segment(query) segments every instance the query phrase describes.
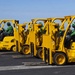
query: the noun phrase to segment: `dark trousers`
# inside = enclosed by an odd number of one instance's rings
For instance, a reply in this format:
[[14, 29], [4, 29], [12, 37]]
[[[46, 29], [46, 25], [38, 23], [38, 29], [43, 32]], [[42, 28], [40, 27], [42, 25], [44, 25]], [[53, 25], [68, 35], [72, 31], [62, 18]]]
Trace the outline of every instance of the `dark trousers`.
[[5, 38], [3, 37], [10, 35], [6, 32], [4, 32], [0, 34], [0, 41], [1, 41]]

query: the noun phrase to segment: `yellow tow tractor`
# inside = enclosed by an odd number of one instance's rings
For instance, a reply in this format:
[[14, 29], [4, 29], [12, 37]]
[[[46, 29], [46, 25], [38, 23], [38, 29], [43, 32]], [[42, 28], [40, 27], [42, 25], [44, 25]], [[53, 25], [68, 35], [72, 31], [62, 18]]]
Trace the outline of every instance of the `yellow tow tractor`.
[[[55, 26], [58, 25], [56, 23], [54, 24], [52, 23], [48, 26], [52, 26], [50, 25], [52, 24], [53, 28], [49, 27], [48, 31], [47, 29], [48, 32], [52, 31], [52, 33], [48, 34], [50, 33], [48, 33], [44, 35], [43, 36], [43, 52], [44, 54], [43, 59], [46, 63], [50, 64], [54, 64], [53, 63], [57, 65], [63, 65], [67, 63], [74, 62], [75, 62], [75, 39], [73, 35], [72, 37], [73, 32], [73, 28], [74, 30], [75, 28], [72, 24], [72, 27], [71, 25], [74, 21], [75, 20], [75, 16], [66, 16], [64, 17], [65, 21], [59, 28]], [[52, 29], [55, 28], [57, 29]], [[61, 34], [62, 32], [62, 36]]]
[[42, 58], [42, 54], [43, 56], [42, 51], [42, 35], [45, 34], [45, 30], [43, 30], [43, 27], [47, 20], [47, 19], [40, 18], [38, 19], [32, 19], [32, 26], [31, 24], [32, 29], [29, 33], [29, 35], [30, 47], [31, 55], [35, 56], [36, 57]]
[[[0, 50], [12, 50], [16, 49], [16, 42], [15, 38], [17, 37], [17, 33], [16, 35], [17, 30], [16, 25], [20, 22], [17, 20], [0, 20], [0, 46]], [[2, 34], [4, 33], [6, 28], [7, 28], [7, 23], [10, 23], [11, 24], [13, 28], [13, 33], [12, 31], [10, 35], [2, 37]], [[1, 36], [2, 38], [1, 40]]]
[[29, 50], [30, 45], [29, 47], [30, 43], [29, 38], [30, 38], [29, 34], [31, 30], [31, 23], [25, 23], [23, 24], [19, 24], [18, 27], [19, 32], [18, 39], [18, 52], [22, 53], [23, 54], [30, 54], [30, 48]]

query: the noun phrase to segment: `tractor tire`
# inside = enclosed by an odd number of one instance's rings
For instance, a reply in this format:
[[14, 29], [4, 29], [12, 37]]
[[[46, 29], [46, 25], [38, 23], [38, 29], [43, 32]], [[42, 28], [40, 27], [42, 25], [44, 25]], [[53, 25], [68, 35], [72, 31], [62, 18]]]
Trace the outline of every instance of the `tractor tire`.
[[24, 46], [22, 49], [22, 53], [27, 55], [30, 54], [29, 46]]
[[11, 48], [11, 52], [12, 51], [16, 52], [16, 46], [14, 44]]
[[67, 62], [67, 57], [65, 53], [59, 52], [60, 53], [55, 53], [53, 57], [53, 60], [54, 64], [61, 66], [61, 65], [65, 65]]
[[39, 49], [37, 52], [37, 57], [42, 59], [43, 57], [43, 53], [42, 49]]

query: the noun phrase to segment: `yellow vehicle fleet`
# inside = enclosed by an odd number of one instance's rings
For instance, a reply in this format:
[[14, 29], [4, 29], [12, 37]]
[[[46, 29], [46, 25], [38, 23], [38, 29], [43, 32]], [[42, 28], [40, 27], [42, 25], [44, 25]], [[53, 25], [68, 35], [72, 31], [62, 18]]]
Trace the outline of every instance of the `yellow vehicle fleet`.
[[[18, 20], [0, 20], [0, 31], [4, 29], [5, 28], [6, 28], [7, 23], [10, 22], [13, 28], [13, 34], [8, 36], [6, 36], [1, 40], [0, 41], [0, 50], [11, 50], [16, 52], [17, 51], [24, 54], [30, 54], [36, 57], [37, 57], [41, 58], [44, 62], [50, 64], [63, 65], [67, 63], [74, 62], [75, 62], [75, 38], [74, 36], [70, 36], [74, 34], [73, 31], [75, 30], [75, 26], [73, 26], [73, 24], [75, 20], [75, 16], [66, 16], [62, 18], [40, 18], [32, 19], [31, 22], [21, 24], [20, 25]], [[1, 32], [0, 35], [2, 34]], [[59, 22], [60, 20], [60, 24]]]

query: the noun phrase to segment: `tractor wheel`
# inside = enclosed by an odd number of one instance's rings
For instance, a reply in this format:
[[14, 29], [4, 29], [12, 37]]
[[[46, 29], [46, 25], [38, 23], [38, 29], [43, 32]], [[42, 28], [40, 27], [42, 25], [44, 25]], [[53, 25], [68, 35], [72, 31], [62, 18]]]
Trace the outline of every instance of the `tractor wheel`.
[[37, 57], [41, 58], [42, 60], [43, 56], [43, 52], [42, 49], [39, 49], [37, 52]]
[[22, 50], [22, 53], [25, 54], [30, 54], [29, 46], [24, 46]]
[[65, 54], [61, 52], [62, 53], [55, 53], [53, 58], [54, 64], [59, 65], [65, 65], [67, 62], [67, 58], [66, 54]]
[[11, 48], [12, 51], [16, 52], [16, 46], [14, 44]]

